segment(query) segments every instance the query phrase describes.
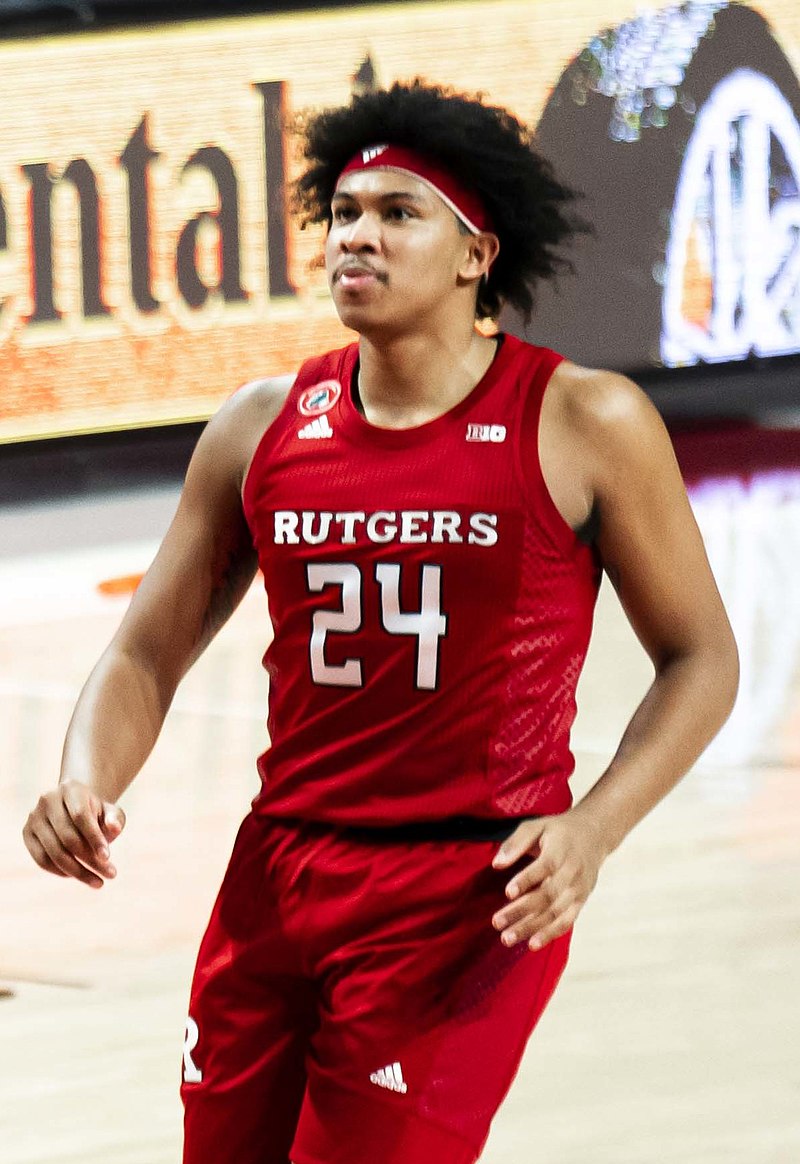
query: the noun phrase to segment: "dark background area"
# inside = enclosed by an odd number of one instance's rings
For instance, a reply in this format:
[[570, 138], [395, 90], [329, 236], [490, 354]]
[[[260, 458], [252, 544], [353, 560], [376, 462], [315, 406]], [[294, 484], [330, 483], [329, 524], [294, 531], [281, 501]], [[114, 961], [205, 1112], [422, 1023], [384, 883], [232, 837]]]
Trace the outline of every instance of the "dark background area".
[[[788, 460], [800, 464], [800, 435], [797, 404], [800, 381], [800, 355], [671, 369], [644, 367], [630, 375], [647, 391], [671, 427], [685, 471], [692, 473], [687, 452], [695, 446], [691, 433], [701, 434], [706, 459], [709, 447], [718, 449], [717, 464], [708, 466], [721, 472], [731, 458], [752, 466]], [[191, 423], [0, 445], [0, 504], [26, 504], [40, 499], [74, 497], [95, 492], [179, 483], [203, 424]], [[326, 3], [322, 0], [283, 0], [279, 3], [209, 0], [27, 0], [0, 0], [0, 39], [194, 19], [358, 7], [371, 0], [352, 0], [348, 3]], [[556, 319], [565, 315], [565, 301], [589, 288], [590, 280], [575, 279], [552, 304], [544, 303], [536, 323], [546, 329], [549, 312]], [[551, 343], [555, 337], [532, 334], [533, 341]], [[584, 318], [590, 306], [581, 302], [577, 315]], [[607, 149], [604, 132], [593, 136]], [[709, 428], [719, 435], [709, 446]], [[785, 432], [757, 426], [763, 421]], [[570, 354], [581, 360], [585, 355], [570, 348]], [[385, 3], [410, 3], [406, 0], [381, 0]], [[545, 116], [543, 132], [546, 138], [549, 122]]]
[[[0, 36], [27, 35], [94, 28], [106, 28], [122, 25], [193, 19], [205, 19], [259, 13], [282, 13], [318, 9], [351, 8], [370, 3], [375, 0], [350, 0], [338, 3], [321, 0], [283, 0], [279, 3], [216, 0], [0, 0]], [[381, 0], [385, 3], [407, 3], [409, 0]]]

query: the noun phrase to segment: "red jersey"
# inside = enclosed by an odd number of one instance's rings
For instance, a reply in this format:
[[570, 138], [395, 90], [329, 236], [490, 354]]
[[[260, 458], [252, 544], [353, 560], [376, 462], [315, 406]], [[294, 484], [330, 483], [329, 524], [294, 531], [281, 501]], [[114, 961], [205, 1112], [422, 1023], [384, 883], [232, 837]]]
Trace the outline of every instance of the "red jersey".
[[244, 508], [266, 584], [274, 636], [263, 660], [270, 679], [269, 714], [270, 747], [258, 760], [263, 784], [254, 809], [265, 815], [358, 826], [386, 826], [463, 816], [487, 819], [561, 812], [572, 803], [567, 779], [575, 767], [568, 740], [575, 713], [575, 688], [586, 655], [599, 580], [598, 560], [559, 516], [544, 483], [538, 457], [538, 424], [543, 393], [560, 356], [505, 335], [491, 367], [470, 394], [452, 410], [425, 425], [403, 430], [376, 428], [357, 410], [350, 389], [359, 349], [356, 344], [304, 363], [282, 410], [260, 441], [244, 486]]

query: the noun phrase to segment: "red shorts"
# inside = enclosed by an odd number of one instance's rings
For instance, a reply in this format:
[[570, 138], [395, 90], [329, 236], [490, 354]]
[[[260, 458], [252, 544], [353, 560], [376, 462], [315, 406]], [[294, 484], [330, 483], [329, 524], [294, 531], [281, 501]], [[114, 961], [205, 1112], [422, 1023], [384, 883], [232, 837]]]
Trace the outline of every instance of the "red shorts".
[[492, 1119], [514, 1077], [530, 1033], [553, 992], [567, 960], [569, 934], [537, 952], [503, 946], [490, 918], [502, 904], [510, 873], [490, 869], [499, 842], [467, 840], [371, 842], [317, 826], [295, 827], [250, 816], [244, 821], [200, 951], [192, 989], [184, 1058], [185, 1164], [451, 1164], [472, 1164], [481, 1152]]

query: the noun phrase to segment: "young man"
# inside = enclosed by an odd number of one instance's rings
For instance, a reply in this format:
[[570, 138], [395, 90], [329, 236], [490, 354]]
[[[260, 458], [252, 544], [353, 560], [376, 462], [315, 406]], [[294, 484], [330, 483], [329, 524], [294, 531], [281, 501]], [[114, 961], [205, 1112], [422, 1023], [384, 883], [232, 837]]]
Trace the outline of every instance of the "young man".
[[[560, 244], [572, 234], [569, 199], [514, 118], [483, 103], [417, 84], [363, 96], [311, 123], [299, 193], [308, 220], [329, 222], [325, 261], [336, 309], [360, 342], [306, 363], [296, 377], [256, 383], [238, 392], [209, 424], [192, 459], [178, 513], [117, 634], [85, 686], [68, 733], [60, 786], [42, 797], [24, 829], [28, 849], [42, 868], [98, 887], [115, 874], [108, 848], [125, 823], [117, 801], [151, 750], [179, 680], [241, 598], [260, 565], [265, 577], [275, 635], [264, 661], [270, 677], [270, 748], [258, 761], [264, 786], [242, 828], [200, 952], [184, 1049], [185, 1162], [197, 1164], [467, 1164], [477, 1158], [533, 1027], [564, 969], [571, 929], [605, 858], [686, 771], [725, 719], [736, 690], [736, 650], [663, 425], [642, 392], [620, 375], [578, 368], [548, 350], [477, 332], [475, 319], [494, 316], [504, 301], [529, 310], [535, 280], [553, 276]], [[602, 565], [656, 669], [653, 682], [605, 774], [581, 802], [571, 808], [569, 733]]]

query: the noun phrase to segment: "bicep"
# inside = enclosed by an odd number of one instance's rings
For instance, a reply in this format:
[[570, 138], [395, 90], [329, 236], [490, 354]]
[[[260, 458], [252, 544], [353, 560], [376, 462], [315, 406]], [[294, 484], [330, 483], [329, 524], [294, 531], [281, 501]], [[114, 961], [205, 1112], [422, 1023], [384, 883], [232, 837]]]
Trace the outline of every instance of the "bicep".
[[642, 396], [632, 393], [625, 399], [611, 426], [601, 426], [596, 495], [599, 526], [597, 545], [606, 570], [619, 595], [631, 625], [655, 664], [728, 638], [730, 630], [695, 518], [692, 512], [668, 434], [654, 407]]
[[233, 456], [226, 442], [225, 424], [212, 421], [197, 446], [174, 518], [152, 564], [139, 585], [115, 639], [115, 646], [157, 674], [167, 689], [172, 689], [233, 611], [246, 592], [256, 571], [256, 557], [242, 508]]

